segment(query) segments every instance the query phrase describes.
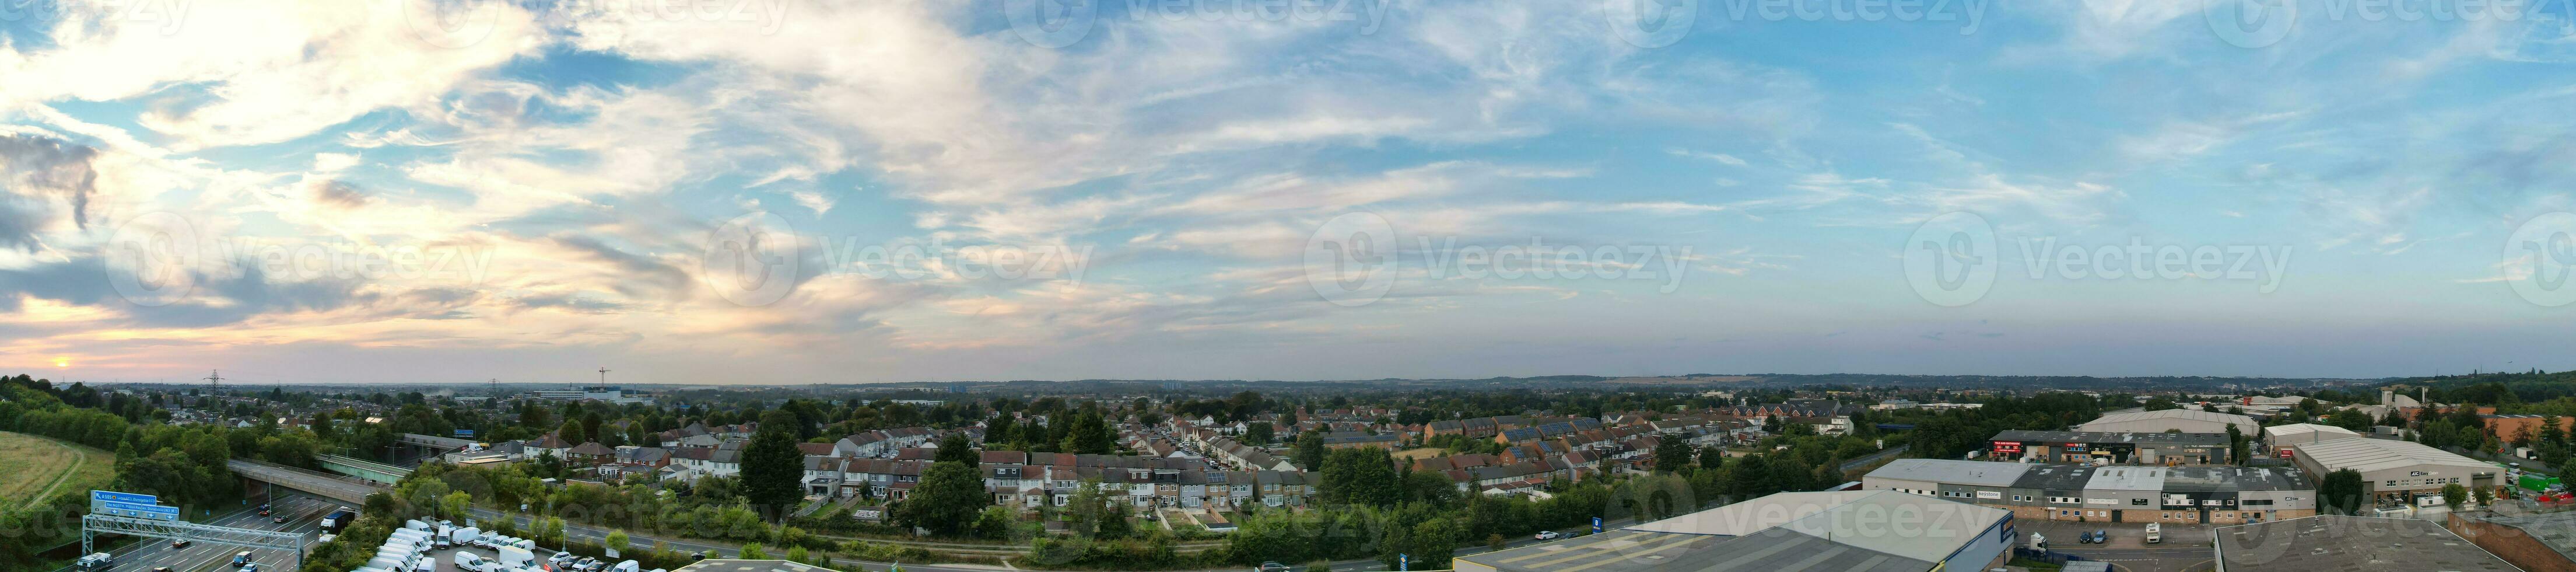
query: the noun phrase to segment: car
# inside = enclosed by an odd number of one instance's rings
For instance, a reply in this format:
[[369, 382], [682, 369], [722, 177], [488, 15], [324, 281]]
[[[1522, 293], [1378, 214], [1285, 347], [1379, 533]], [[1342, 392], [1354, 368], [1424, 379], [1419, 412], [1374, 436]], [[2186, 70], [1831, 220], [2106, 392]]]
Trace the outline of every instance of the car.
[[586, 571], [595, 570], [600, 566], [600, 561], [591, 557], [582, 557], [574, 564], [573, 568]]
[[1273, 561], [1265, 561], [1256, 568], [1254, 572], [1285, 572], [1292, 569], [1288, 565]]
[[708, 558], [709, 554], [707, 551], [699, 551], [692, 554], [692, 560], [704, 560]]
[[174, 572], [172, 568], [164, 566], [166, 567], [158, 567], [154, 568], [151, 572]]
[[261, 504], [258, 509], [265, 511], [271, 509], [271, 505], [266, 503]]
[[1543, 531], [1536, 534], [1534, 538], [1536, 540], [1542, 541], [1553, 540], [1560, 538], [1561, 534], [1555, 531]]
[[274, 513], [271, 510], [264, 508], [257, 512], [258, 516], [270, 516]]
[[2108, 534], [2107, 529], [2103, 529], [2094, 531], [2095, 541], [2097, 543], [2108, 543]]
[[568, 562], [574, 560], [575, 556], [567, 552], [556, 552], [548, 558], [548, 562], [556, 567], [560, 567]]
[[235, 567], [242, 567], [252, 565], [252, 552], [248, 551], [240, 551], [234, 557], [230, 563]]
[[182, 539], [177, 539], [170, 542], [169, 547], [172, 549], [185, 549], [193, 544], [192, 540]]
[[2088, 531], [2082, 531], [2079, 537], [2079, 544], [2089, 544], [2094, 542], [2093, 532]]
[[271, 522], [281, 524], [288, 522], [289, 518], [283, 515], [279, 515], [271, 519]]
[[251, 563], [241, 567], [241, 572], [257, 572], [261, 567], [255, 563]]

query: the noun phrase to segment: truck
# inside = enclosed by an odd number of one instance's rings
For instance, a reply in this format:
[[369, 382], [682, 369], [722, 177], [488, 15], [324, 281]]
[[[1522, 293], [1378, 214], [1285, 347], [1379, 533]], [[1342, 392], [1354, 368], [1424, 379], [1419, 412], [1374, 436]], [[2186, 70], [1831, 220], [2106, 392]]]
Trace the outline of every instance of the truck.
[[325, 533], [337, 534], [343, 531], [356, 517], [356, 511], [350, 507], [341, 506], [324, 517], [320, 522], [320, 530]]
[[2560, 478], [2553, 476], [2526, 472], [2521, 476], [2518, 486], [2524, 490], [2536, 493], [2550, 490], [2554, 487], [2559, 487], [2563, 486]]

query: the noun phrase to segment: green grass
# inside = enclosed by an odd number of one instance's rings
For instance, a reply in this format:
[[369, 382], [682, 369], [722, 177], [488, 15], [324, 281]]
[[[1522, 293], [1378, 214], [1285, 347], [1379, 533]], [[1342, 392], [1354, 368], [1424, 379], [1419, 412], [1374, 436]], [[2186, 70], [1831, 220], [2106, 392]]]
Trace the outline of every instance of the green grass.
[[105, 486], [113, 480], [115, 459], [111, 453], [36, 436], [11, 432], [0, 432], [0, 464], [14, 469], [0, 472], [0, 507], [14, 508], [36, 506], [62, 494], [86, 494], [86, 490]]

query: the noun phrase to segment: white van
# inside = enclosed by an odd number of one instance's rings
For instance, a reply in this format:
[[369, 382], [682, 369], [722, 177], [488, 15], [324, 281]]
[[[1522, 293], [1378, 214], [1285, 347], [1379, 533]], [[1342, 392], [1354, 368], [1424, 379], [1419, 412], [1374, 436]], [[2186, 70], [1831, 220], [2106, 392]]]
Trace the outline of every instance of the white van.
[[2145, 542], [2150, 544], [2161, 543], [2160, 530], [2160, 523], [2148, 523], [2145, 527]]
[[480, 571], [485, 570], [485, 561], [479, 556], [469, 551], [456, 551], [451, 558], [455, 569], [467, 571]]

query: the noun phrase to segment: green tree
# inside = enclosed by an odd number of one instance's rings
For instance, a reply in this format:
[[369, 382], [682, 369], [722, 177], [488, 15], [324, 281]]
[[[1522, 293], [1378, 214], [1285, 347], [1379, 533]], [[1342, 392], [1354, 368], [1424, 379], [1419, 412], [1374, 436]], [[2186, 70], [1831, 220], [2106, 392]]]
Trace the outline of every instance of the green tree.
[[2235, 465], [2244, 465], [2250, 463], [2250, 449], [2246, 437], [2238, 426], [2230, 424], [2225, 428], [2230, 442], [2229, 455]]
[[1412, 568], [1426, 570], [1450, 570], [1455, 546], [1463, 533], [1454, 520], [1445, 518], [1432, 518], [1414, 526], [1408, 542]]
[[1251, 445], [1258, 446], [1269, 445], [1275, 439], [1273, 423], [1266, 421], [1258, 421], [1248, 424], [1244, 432], [1244, 442]]
[[1664, 436], [1659, 439], [1658, 443], [1653, 449], [1653, 470], [1657, 472], [1670, 473], [1678, 472], [1692, 465], [1692, 449], [1686, 441], [1678, 436]]
[[1301, 434], [1296, 440], [1292, 448], [1292, 461], [1297, 467], [1309, 471], [1319, 470], [1328, 450], [1319, 431], [1308, 431]]
[[2327, 474], [2317, 487], [2318, 503], [2318, 511], [2322, 514], [2357, 515], [2366, 504], [2363, 476], [2353, 469], [2343, 469]]
[[2326, 417], [2325, 424], [2331, 425], [2359, 432], [2366, 432], [2371, 429], [2373, 421], [2368, 415], [2354, 409], [2342, 409], [2334, 412]]
[[759, 543], [751, 543], [743, 546], [738, 553], [738, 558], [746, 560], [763, 560], [770, 559]]
[[952, 462], [933, 462], [918, 482], [909, 498], [896, 507], [893, 516], [898, 523], [929, 530], [932, 534], [951, 537], [962, 536], [973, 525], [978, 513], [991, 504], [992, 497], [987, 494], [980, 475], [972, 464]]
[[621, 529], [611, 531], [603, 540], [603, 546], [607, 549], [623, 553], [629, 550], [631, 541], [629, 535]]
[[1405, 498], [1400, 478], [1387, 451], [1371, 447], [1356, 447], [1334, 450], [1328, 454], [1322, 464], [1320, 496], [1324, 502], [1384, 507], [1391, 506]]
[[2490, 505], [2494, 499], [2494, 495], [2488, 487], [2479, 487], [2473, 491], [2474, 497], [2481, 507], [2485, 507]]
[[2446, 485], [2441, 489], [2444, 502], [2449, 509], [2455, 512], [2468, 500], [2469, 494], [2466, 488], [2457, 483], [2451, 483]]
[[968, 437], [962, 432], [952, 432], [940, 440], [934, 458], [934, 462], [960, 462], [975, 466], [980, 460], [980, 456]]
[[759, 427], [750, 443], [746, 445], [741, 456], [741, 480], [744, 497], [752, 504], [773, 515], [784, 516], [787, 508], [802, 499], [801, 484], [804, 466], [803, 455], [797, 447], [793, 427], [764, 425]]

